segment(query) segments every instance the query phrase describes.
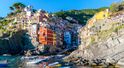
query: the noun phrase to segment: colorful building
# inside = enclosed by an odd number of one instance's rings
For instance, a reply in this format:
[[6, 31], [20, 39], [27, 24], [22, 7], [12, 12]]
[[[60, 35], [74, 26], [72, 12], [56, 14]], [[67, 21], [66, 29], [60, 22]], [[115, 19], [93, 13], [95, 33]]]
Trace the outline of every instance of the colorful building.
[[31, 26], [30, 24], [29, 33], [31, 37], [31, 41], [34, 46], [37, 46], [38, 42], [37, 43], [38, 38], [37, 40], [38, 36], [37, 38], [38, 34], [38, 25], [35, 23], [34, 22]]
[[110, 14], [109, 11], [109, 9], [104, 10], [106, 11], [102, 11], [96, 14], [95, 13], [95, 18], [96, 20], [108, 18]]
[[25, 7], [24, 10], [26, 13], [26, 15], [29, 19], [32, 15], [32, 10], [33, 12], [32, 7], [33, 6], [27, 6], [29, 7]]
[[67, 46], [68, 48], [71, 44], [71, 40], [72, 42], [71, 37], [71, 33], [69, 31], [65, 31], [67, 32], [64, 32], [64, 42]]
[[36, 23], [35, 23], [31, 25], [30, 28], [30, 34], [31, 36], [36, 38], [37, 37], [37, 33], [38, 27]]
[[49, 16], [48, 13], [46, 13], [43, 9], [42, 11], [41, 9], [37, 11], [34, 15], [35, 21], [36, 19], [38, 23], [39, 22], [40, 24], [40, 22], [44, 22], [48, 20]]
[[45, 45], [56, 45], [56, 35], [51, 29], [44, 27], [40, 27], [39, 30], [38, 35], [39, 33], [39, 43]]
[[95, 22], [98, 20], [102, 20], [109, 17], [110, 15], [109, 9], [104, 10], [106, 11], [102, 11], [95, 14], [94, 17], [89, 20], [88, 21], [88, 28], [90, 28], [94, 25], [94, 21]]

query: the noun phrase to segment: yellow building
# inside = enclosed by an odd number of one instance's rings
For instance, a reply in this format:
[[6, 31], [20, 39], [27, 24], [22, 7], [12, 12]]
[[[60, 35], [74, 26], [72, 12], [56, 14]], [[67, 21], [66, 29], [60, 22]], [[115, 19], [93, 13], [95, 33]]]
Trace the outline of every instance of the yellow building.
[[56, 45], [56, 35], [57, 34], [53, 33], [53, 45]]
[[110, 13], [109, 15], [109, 10], [107, 8], [105, 11], [101, 11], [101, 12], [95, 14], [95, 16], [94, 16], [96, 20], [104, 19], [109, 17]]
[[98, 21], [96, 20], [101, 20], [109, 17], [110, 15], [110, 13], [108, 9], [104, 10], [106, 11], [102, 11], [95, 14], [94, 17], [88, 20], [88, 28], [92, 27], [94, 24], [94, 22]]

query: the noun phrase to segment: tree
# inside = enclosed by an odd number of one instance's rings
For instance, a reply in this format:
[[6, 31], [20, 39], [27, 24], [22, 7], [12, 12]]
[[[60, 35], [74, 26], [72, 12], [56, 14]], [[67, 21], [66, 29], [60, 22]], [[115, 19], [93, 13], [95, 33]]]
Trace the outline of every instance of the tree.
[[18, 13], [22, 12], [22, 11], [26, 6], [23, 4], [19, 2], [17, 2], [18, 3], [15, 3], [11, 6], [10, 7], [9, 6], [10, 10], [15, 11], [10, 13], [9, 12], [8, 16], [16, 15]]
[[11, 8], [9, 9], [13, 11], [14, 9], [12, 6], [8, 7]]
[[109, 7], [102, 7], [97, 9], [99, 10], [97, 11], [103, 11], [107, 9], [109, 9]]
[[112, 12], [115, 12], [124, 10], [124, 1], [116, 3], [113, 3], [111, 4], [110, 9]]
[[113, 13], [114, 12], [118, 11], [117, 6], [118, 8], [118, 4], [116, 3], [112, 3], [110, 7], [110, 9]]
[[35, 9], [32, 9], [34, 13], [38, 10]]
[[26, 7], [25, 6], [23, 3], [18, 2], [16, 3], [15, 3], [11, 6], [10, 7], [11, 10], [19, 11], [23, 11], [21, 10]]
[[122, 1], [118, 6], [118, 11], [124, 10], [124, 1]]
[[[84, 25], [88, 22], [86, 21], [91, 18], [94, 14], [98, 12], [98, 10], [96, 9], [85, 9], [81, 10], [74, 10], [62, 11], [54, 13], [56, 16], [61, 17], [64, 19], [66, 19], [66, 17], [71, 17], [79, 22], [80, 24]], [[74, 21], [70, 21], [68, 22], [75, 23]]]

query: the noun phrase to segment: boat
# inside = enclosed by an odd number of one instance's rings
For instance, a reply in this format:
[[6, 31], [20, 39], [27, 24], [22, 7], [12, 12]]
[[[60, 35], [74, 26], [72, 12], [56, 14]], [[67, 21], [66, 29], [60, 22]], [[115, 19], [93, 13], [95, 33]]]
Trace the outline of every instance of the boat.
[[48, 65], [49, 66], [54, 66], [58, 64], [59, 64], [59, 62], [55, 62]]
[[8, 65], [8, 64], [7, 60], [0, 60], [0, 67], [7, 67]]
[[9, 54], [3, 54], [3, 56], [12, 56]]
[[41, 62], [50, 58], [51, 57], [41, 57], [43, 58], [36, 56], [32, 56], [30, 57], [21, 57], [23, 58], [20, 58], [24, 60], [26, 64], [37, 64]]
[[72, 68], [69, 66], [65, 66], [67, 67], [59, 67], [62, 68]]

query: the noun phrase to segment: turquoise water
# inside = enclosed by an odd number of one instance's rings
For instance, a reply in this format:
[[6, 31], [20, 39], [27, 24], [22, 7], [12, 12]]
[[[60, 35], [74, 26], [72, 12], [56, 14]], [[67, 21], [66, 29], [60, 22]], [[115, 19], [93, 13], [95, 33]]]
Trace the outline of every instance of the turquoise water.
[[[23, 56], [0, 56], [0, 60], [8, 60], [9, 64], [8, 62], [8, 67], [0, 67], [1, 68], [43, 68], [38, 65], [34, 65], [26, 66], [25, 65], [24, 61], [21, 61], [21, 57]], [[80, 66], [76, 67], [78, 66], [75, 67], [75, 64], [74, 67], [73, 67], [70, 65], [66, 66], [63, 66], [59, 68], [64, 68], [68, 67], [73, 68], [78, 68], [78, 67], [81, 68], [83, 68], [81, 67], [83, 66]], [[94, 68], [92, 67], [83, 67], [84, 68]], [[55, 59], [52, 59], [53, 63]], [[123, 68], [124, 68], [124, 66], [119, 66]], [[49, 59], [49, 61], [50, 61], [50, 60]], [[47, 62], [48, 62], [48, 61], [47, 60]], [[64, 63], [65, 63], [65, 62], [64, 61]]]
[[[8, 62], [8, 67], [2, 67], [5, 68], [19, 68], [20, 63], [21, 64], [20, 60], [21, 56], [0, 56], [0, 60], [7, 60]], [[2, 68], [1, 66], [0, 68]]]
[[1, 68], [42, 68], [38, 65], [32, 65], [26, 66], [24, 63], [24, 61], [21, 61], [21, 56], [0, 56], [0, 60], [8, 60], [8, 67], [0, 67]]

